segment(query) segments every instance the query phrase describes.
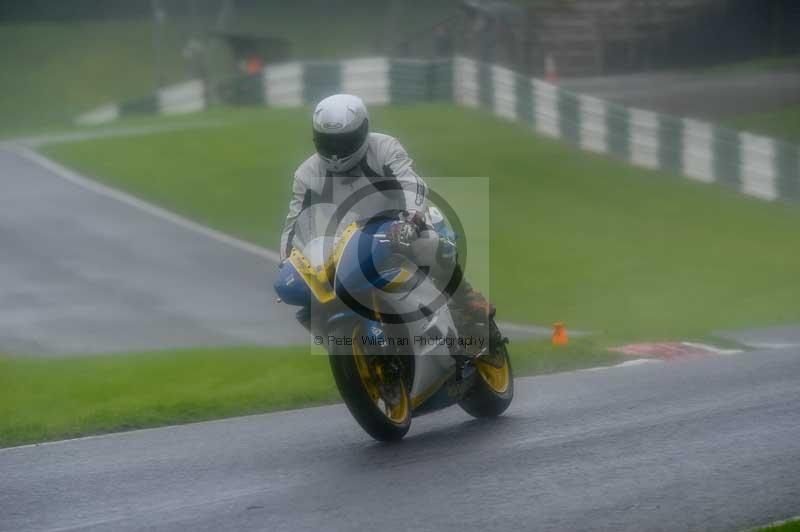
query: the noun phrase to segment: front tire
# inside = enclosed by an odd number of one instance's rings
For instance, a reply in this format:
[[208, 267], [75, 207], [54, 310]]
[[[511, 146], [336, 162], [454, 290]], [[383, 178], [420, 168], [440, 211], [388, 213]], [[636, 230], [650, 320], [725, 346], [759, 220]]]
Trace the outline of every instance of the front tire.
[[506, 343], [493, 319], [491, 325], [491, 337], [494, 338], [491, 356], [495, 362], [500, 364], [493, 365], [479, 358], [475, 362], [476, 369], [478, 374], [474, 385], [459, 402], [460, 407], [475, 418], [490, 418], [500, 416], [506, 410], [513, 400], [514, 390], [513, 371]]
[[339, 339], [352, 338], [352, 345], [332, 346], [329, 357], [332, 372], [340, 394], [348, 409], [359, 424], [370, 436], [379, 441], [399, 441], [408, 432], [411, 422], [411, 403], [405, 378], [401, 377], [391, 383], [392, 398], [386, 400], [385, 385], [378, 377], [366, 354], [360, 341], [361, 325], [353, 322], [337, 326], [332, 334]]

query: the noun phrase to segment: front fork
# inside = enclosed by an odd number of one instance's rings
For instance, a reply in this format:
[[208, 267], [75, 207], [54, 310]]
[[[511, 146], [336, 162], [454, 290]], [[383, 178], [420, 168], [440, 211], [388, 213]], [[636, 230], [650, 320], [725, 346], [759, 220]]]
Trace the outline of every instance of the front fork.
[[300, 307], [296, 314], [296, 318], [301, 325], [311, 334], [325, 335], [329, 331], [333, 330], [338, 322], [345, 319], [356, 319], [364, 321], [364, 329], [366, 333], [366, 345], [371, 346], [378, 346], [385, 345], [386, 336], [383, 326], [379, 321], [366, 319], [351, 310], [346, 310], [334, 313], [328, 317], [323, 313], [321, 309], [317, 309], [318, 314], [315, 317], [310, 306]]

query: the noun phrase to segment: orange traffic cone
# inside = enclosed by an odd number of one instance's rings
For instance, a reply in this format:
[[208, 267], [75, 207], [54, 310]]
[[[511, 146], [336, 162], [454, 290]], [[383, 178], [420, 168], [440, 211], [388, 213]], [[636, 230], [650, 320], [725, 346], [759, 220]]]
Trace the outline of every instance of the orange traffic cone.
[[566, 329], [564, 324], [560, 322], [553, 324], [553, 330], [552, 343], [554, 346], [567, 345], [568, 343], [568, 337]]

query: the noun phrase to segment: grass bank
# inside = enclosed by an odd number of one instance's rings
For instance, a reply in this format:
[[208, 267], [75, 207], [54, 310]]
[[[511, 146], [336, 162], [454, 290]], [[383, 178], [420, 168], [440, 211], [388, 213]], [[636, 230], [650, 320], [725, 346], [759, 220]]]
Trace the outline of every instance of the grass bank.
[[[68, 122], [81, 111], [110, 102], [142, 97], [152, 92], [157, 84], [153, 61], [150, 22], [139, 20], [113, 20], [57, 23], [52, 22], [0, 23], [0, 65], [5, 69], [0, 84], [0, 135], [19, 134], [27, 129]], [[176, 36], [165, 43], [162, 59], [165, 81], [172, 82], [186, 78], [188, 71], [180, 52], [184, 35]]]
[[[331, 376], [326, 355], [310, 354], [309, 348], [226, 348], [91, 356], [55, 359], [0, 357], [0, 447], [133, 429], [191, 422], [337, 402], [339, 398]], [[539, 374], [581, 367], [609, 364], [623, 358], [606, 352], [591, 339], [580, 339], [565, 349], [554, 349], [546, 342], [527, 342], [514, 346], [513, 362], [517, 375]]]
[[330, 402], [336, 397], [325, 357], [309, 355], [308, 349], [280, 349], [231, 348], [221, 349], [173, 351], [54, 359], [42, 358], [0, 357], [0, 446], [5, 446], [107, 432], [225, 417]]
[[800, 532], [800, 519], [795, 519], [779, 524], [773, 525], [758, 529], [754, 532]]
[[778, 138], [789, 142], [800, 143], [800, 105], [789, 106], [778, 111], [749, 115], [732, 118], [726, 122], [728, 125], [734, 128], [764, 135]]

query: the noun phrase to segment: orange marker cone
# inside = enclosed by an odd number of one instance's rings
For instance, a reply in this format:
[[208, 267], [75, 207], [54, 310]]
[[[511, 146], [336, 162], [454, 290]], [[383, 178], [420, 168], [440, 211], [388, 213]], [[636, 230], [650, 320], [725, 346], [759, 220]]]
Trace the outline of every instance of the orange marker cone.
[[567, 345], [568, 343], [568, 337], [567, 332], [565, 326], [562, 322], [558, 322], [553, 325], [553, 330], [552, 343], [554, 346]]

